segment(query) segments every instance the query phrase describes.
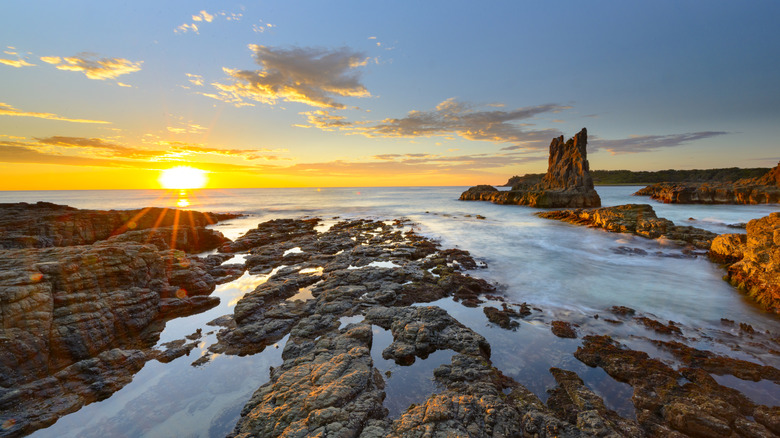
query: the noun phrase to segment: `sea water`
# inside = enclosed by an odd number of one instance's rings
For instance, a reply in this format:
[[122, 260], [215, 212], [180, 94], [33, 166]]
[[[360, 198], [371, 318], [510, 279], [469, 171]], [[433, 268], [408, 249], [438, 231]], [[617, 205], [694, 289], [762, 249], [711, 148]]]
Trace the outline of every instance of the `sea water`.
[[[181, 207], [202, 211], [243, 213], [247, 216], [212, 226], [233, 240], [262, 221], [278, 218], [321, 217], [323, 229], [341, 219], [364, 218], [387, 220], [406, 218], [413, 221], [415, 231], [441, 242], [442, 246], [465, 249], [489, 267], [469, 273], [500, 285], [500, 291], [510, 302], [527, 302], [542, 309], [549, 318], [575, 319], [592, 317], [615, 305], [629, 306], [662, 321], [671, 320], [706, 331], [721, 329], [721, 317], [750, 324], [757, 330], [780, 331], [777, 318], [761, 310], [722, 279], [724, 271], [704, 257], [678, 259], [679, 250], [662, 242], [539, 218], [534, 208], [457, 200], [464, 187], [242, 189], [182, 191], [44, 191], [0, 192], [0, 202], [51, 202], [89, 209], [134, 209], [148, 206]], [[213, 333], [205, 336], [193, 353], [167, 364], [150, 361], [131, 383], [104, 402], [95, 403], [59, 420], [53, 427], [36, 432], [32, 436], [91, 436], [125, 429], [127, 436], [222, 436], [231, 429], [241, 407], [257, 387], [268, 380], [268, 366], [278, 366], [284, 340], [260, 354], [246, 357], [218, 357], [198, 368], [189, 365], [212, 341]], [[533, 317], [514, 332], [495, 328], [478, 312], [447, 300], [437, 303], [491, 342], [494, 364], [543, 398], [551, 383], [551, 377], [537, 378], [553, 365], [578, 371], [595, 390], [601, 383], [630, 398], [630, 389], [622, 388], [599, 370], [587, 369], [571, 355], [581, 341], [555, 338], [544, 324], [534, 324]], [[694, 205], [662, 204], [645, 197], [630, 196], [640, 187], [622, 186], [597, 186], [604, 206], [637, 203], [651, 203], [659, 217], [721, 233], [745, 231], [727, 225], [747, 222], [780, 210], [777, 205]], [[215, 330], [204, 322], [230, 312], [242, 294], [254, 288], [250, 286], [263, 278], [243, 278], [220, 288], [214, 293], [222, 298], [221, 305], [205, 314], [170, 321], [161, 341], [178, 339], [201, 328], [204, 334]], [[615, 250], [620, 247], [642, 248], [648, 255], [628, 255]], [[246, 377], [241, 384], [226, 381], [225, 373]], [[621, 414], [628, 411], [624, 405], [608, 399]], [[135, 421], [143, 425], [127, 429]]]

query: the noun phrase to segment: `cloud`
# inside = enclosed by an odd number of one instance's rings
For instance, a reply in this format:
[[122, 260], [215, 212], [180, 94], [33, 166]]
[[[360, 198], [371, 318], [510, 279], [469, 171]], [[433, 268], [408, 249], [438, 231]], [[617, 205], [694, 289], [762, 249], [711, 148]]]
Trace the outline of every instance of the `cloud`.
[[44, 62], [55, 65], [57, 69], [69, 71], [82, 71], [88, 78], [97, 80], [114, 79], [122, 75], [140, 71], [143, 61], [134, 62], [121, 58], [99, 58], [98, 55], [90, 53], [81, 53], [71, 57], [41, 57], [40, 59]]
[[196, 86], [203, 86], [204, 84], [203, 78], [201, 75], [186, 73], [186, 75], [189, 79], [187, 80], [192, 84]]
[[137, 159], [159, 158], [165, 152], [133, 148], [127, 147], [109, 142], [103, 139], [97, 138], [71, 137], [62, 136], [54, 136], [45, 138], [35, 138], [40, 144], [68, 148], [88, 149], [91, 154], [122, 158]]
[[519, 165], [539, 161], [546, 161], [547, 157], [542, 155], [536, 156], [526, 156], [514, 153], [505, 154], [480, 154], [453, 156], [447, 156], [424, 154], [387, 154], [374, 156], [371, 161], [348, 161], [338, 160], [329, 162], [296, 164], [288, 167], [280, 168], [287, 172], [297, 173], [302, 175], [315, 173], [322, 176], [350, 176], [387, 175], [438, 174], [463, 172], [473, 174], [481, 174], [490, 175], [489, 169], [493, 169]]
[[331, 49], [305, 48], [278, 49], [257, 45], [249, 45], [250, 49], [255, 52], [255, 61], [264, 68], [260, 70], [238, 70], [223, 68], [224, 72], [231, 78], [229, 83], [216, 83], [212, 84], [218, 91], [218, 95], [207, 95], [229, 103], [240, 104], [246, 99], [272, 105], [279, 101], [298, 102], [321, 108], [345, 108], [344, 104], [336, 101], [334, 97], [369, 97], [370, 93], [360, 81], [360, 75], [356, 68], [367, 65], [368, 59], [363, 53], [354, 51], [348, 48]]
[[624, 153], [632, 153], [645, 152], [661, 148], [677, 147], [695, 141], [714, 137], [729, 134], [728, 132], [716, 131], [704, 131], [704, 132], [664, 135], [634, 136], [624, 139], [607, 140], [598, 138], [593, 139], [588, 143], [592, 151], [603, 149], [614, 155]]
[[261, 19], [259, 24], [254, 24], [252, 27], [254, 32], [259, 33], [263, 33], [266, 31], [271, 29], [276, 26], [270, 23], [264, 23]]
[[175, 33], [182, 33], [193, 32], [199, 35], [199, 27], [197, 23], [203, 24], [213, 22], [215, 18], [222, 17], [227, 21], [237, 21], [241, 19], [242, 15], [241, 13], [234, 13], [222, 11], [212, 14], [202, 9], [198, 14], [192, 15], [192, 23], [185, 23], [173, 29]]
[[177, 27], [174, 32], [177, 33], [185, 33], [189, 31], [193, 31], [197, 34], [199, 33], [199, 29], [197, 25], [194, 23], [189, 24], [185, 23]]
[[18, 68], [21, 67], [31, 66], [35, 66], [35, 64], [32, 64], [21, 58], [15, 60], [9, 59], [0, 59], [0, 64], [2, 64]]
[[277, 155], [272, 155], [269, 153], [278, 154], [287, 150], [254, 149], [226, 149], [207, 147], [201, 145], [178, 142], [161, 142], [159, 144], [168, 146], [174, 151], [182, 155], [193, 154], [206, 154], [233, 157], [239, 157], [248, 160], [263, 160], [267, 161], [290, 160], [289, 158], [284, 158]]
[[411, 138], [441, 136], [447, 138], [456, 135], [469, 140], [491, 141], [497, 143], [516, 143], [504, 150], [537, 149], [541, 146], [534, 143], [559, 135], [559, 131], [551, 129], [529, 129], [527, 124], [519, 123], [540, 114], [560, 111], [569, 107], [553, 104], [548, 104], [522, 108], [508, 111], [495, 109], [485, 110], [467, 103], [458, 102], [453, 97], [440, 103], [433, 111], [412, 111], [402, 118], [391, 118], [376, 122], [348, 122], [345, 117], [332, 114], [322, 110], [301, 113], [307, 116], [308, 126], [315, 127], [325, 130], [339, 130], [347, 133], [360, 134], [370, 137], [393, 138]]
[[73, 119], [61, 116], [51, 113], [27, 112], [15, 108], [8, 104], [0, 102], [0, 116], [6, 116], [29, 117], [70, 122], [79, 123], [111, 124], [110, 122], [97, 120], [79, 119]]
[[201, 10], [199, 14], [195, 15], [192, 16], [192, 20], [195, 21], [201, 21], [212, 22], [214, 18], [214, 16], [209, 14], [205, 10]]

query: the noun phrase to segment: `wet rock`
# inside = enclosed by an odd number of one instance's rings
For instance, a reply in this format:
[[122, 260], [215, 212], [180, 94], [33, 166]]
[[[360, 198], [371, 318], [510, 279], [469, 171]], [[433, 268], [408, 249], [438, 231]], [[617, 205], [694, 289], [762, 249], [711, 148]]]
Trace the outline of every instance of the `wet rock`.
[[560, 220], [574, 224], [602, 228], [608, 231], [633, 234], [653, 239], [662, 238], [692, 245], [697, 248], [708, 249], [716, 234], [699, 228], [687, 226], [678, 226], [666, 219], [657, 217], [652, 207], [646, 204], [626, 204], [612, 207], [541, 212], [536, 214], [544, 218]]
[[635, 315], [636, 311], [637, 310], [624, 306], [611, 306], [610, 311], [614, 314], [622, 316], [631, 316]]
[[519, 323], [510, 319], [513, 317], [521, 317], [520, 313], [509, 307], [506, 303], [502, 303], [502, 310], [494, 307], [484, 307], [483, 311], [489, 321], [505, 329], [513, 330], [519, 327]]
[[556, 320], [551, 322], [551, 330], [553, 334], [559, 337], [564, 338], [577, 338], [576, 332], [572, 326], [569, 322]]
[[[37, 227], [0, 231], [5, 236], [34, 232], [49, 239], [25, 246], [46, 246], [0, 250], [0, 388], [31, 388], [18, 409], [39, 411], [35, 414], [23, 413], [15, 423], [20, 429], [33, 430], [79, 408], [84, 404], [106, 397], [129, 382], [145, 361], [150, 359], [171, 360], [186, 351], [180, 345], [162, 353], [150, 350], [168, 319], [202, 311], [216, 305], [220, 300], [209, 296], [216, 284], [204, 260], [186, 254], [183, 250], [198, 250], [224, 241], [222, 234], [196, 227], [208, 223], [209, 216], [195, 212], [175, 212], [153, 209], [118, 212], [85, 211], [49, 204], [33, 206], [16, 204], [0, 209], [0, 221], [9, 224], [8, 211], [19, 213]], [[185, 229], [155, 228], [155, 223], [175, 223], [184, 218], [196, 226]], [[90, 245], [62, 246], [73, 242], [90, 242], [102, 238]], [[169, 249], [178, 242], [180, 249]], [[35, 211], [42, 215], [35, 220]]]
[[258, 227], [249, 231], [234, 242], [230, 242], [225, 244], [219, 248], [220, 252], [234, 253], [276, 242], [290, 240], [293, 238], [311, 234], [316, 235], [314, 228], [320, 219], [297, 220], [289, 219], [276, 219], [258, 225]]
[[597, 207], [601, 205], [600, 198], [594, 188], [587, 159], [587, 132], [584, 128], [572, 138], [564, 142], [564, 136], [552, 139], [549, 150], [548, 169], [541, 181], [532, 185], [523, 183], [514, 185], [510, 191], [499, 191], [490, 185], [482, 185], [471, 188], [461, 194], [460, 200], [480, 200], [489, 201], [499, 204], [514, 204], [545, 208], [584, 208]]
[[643, 316], [639, 317], [635, 317], [634, 319], [649, 329], [654, 330], [655, 332], [667, 335], [682, 335], [681, 329], [678, 327], [674, 321], [669, 321], [668, 324], [663, 324], [663, 323], [648, 317]]
[[587, 387], [577, 374], [573, 372], [553, 367], [549, 370], [557, 382], [557, 387], [550, 391], [550, 395], [547, 404], [557, 417], [569, 423], [577, 425], [581, 431], [598, 436], [610, 435], [615, 436], [635, 437], [646, 436], [635, 421], [625, 419], [606, 407], [603, 400]]
[[718, 236], [714, 241], [709, 255], [713, 260], [727, 264], [727, 278], [730, 283], [745, 293], [769, 311], [775, 313], [780, 313], [780, 284], [778, 280], [780, 276], [780, 213], [773, 213], [762, 218], [751, 220], [746, 227], [747, 234], [725, 234]]
[[205, 294], [213, 290], [215, 284], [196, 261], [190, 260], [183, 252], [159, 251], [154, 246], [106, 241], [89, 246], [12, 250], [0, 250], [0, 299], [4, 332], [8, 336], [0, 353], [0, 381], [5, 386], [43, 377], [75, 362], [94, 357], [102, 351], [127, 344], [132, 345], [142, 341], [142, 333], [155, 319], [165, 316], [164, 299], [170, 298], [170, 309], [178, 307], [176, 302], [191, 294]]
[[668, 341], [652, 340], [653, 343], [670, 352], [679, 360], [689, 367], [700, 368], [710, 373], [718, 375], [732, 375], [741, 379], [753, 381], [770, 380], [780, 385], [780, 370], [770, 366], [761, 365], [739, 359], [718, 355], [708, 351], [696, 349], [676, 341]]
[[[0, 431], [3, 436], [25, 436], [38, 429], [50, 426], [63, 414], [72, 412], [87, 404], [107, 398], [130, 382], [134, 374], [141, 370], [149, 357], [141, 351], [131, 350], [112, 349], [100, 353], [95, 357], [77, 362], [58, 371], [44, 378], [9, 387], [0, 386], [0, 419], [11, 426]], [[67, 392], [62, 391], [67, 387]]]
[[424, 359], [437, 350], [448, 349], [461, 353], [484, 357], [488, 359], [490, 355], [490, 347], [485, 338], [469, 329], [453, 318], [443, 309], [436, 307], [391, 308], [385, 307], [375, 307], [366, 312], [365, 321], [377, 325], [392, 332], [394, 341], [382, 353], [383, 358], [395, 360], [398, 364], [409, 365], [415, 361], [416, 356]]
[[[186, 210], [168, 209], [152, 207], [138, 210], [82, 210], [71, 207], [44, 202], [30, 204], [22, 202], [14, 204], [0, 204], [0, 249], [56, 247], [91, 244], [129, 231], [173, 227], [192, 230], [199, 229], [222, 220], [234, 218], [239, 215], [204, 213]], [[216, 234], [208, 232], [205, 241]]]
[[632, 400], [637, 410], [637, 421], [644, 431], [653, 436], [674, 436], [675, 432], [693, 436], [735, 436], [746, 431], [751, 431], [752, 436], [772, 436], [765, 423], [772, 424], [756, 413], [761, 412], [756, 405], [736, 390], [719, 385], [705, 370], [698, 368], [685, 368], [676, 371], [659, 360], [650, 358], [646, 353], [625, 348], [619, 345], [608, 336], [585, 336], [582, 345], [575, 353], [575, 357], [591, 367], [599, 366], [618, 381], [630, 384], [634, 389]]
[[388, 414], [382, 404], [384, 382], [380, 374], [373, 366], [370, 351], [372, 337], [370, 324], [354, 325], [344, 333], [330, 333], [304, 348], [298, 349], [293, 358], [285, 348], [285, 361], [283, 365], [273, 369], [270, 382], [259, 388], [242, 410], [241, 418], [230, 436], [235, 437], [264, 436], [358, 436], [370, 419], [381, 420]]
[[635, 248], [622, 246], [612, 248], [612, 252], [616, 254], [622, 255], [626, 255], [633, 256], [631, 255], [645, 256], [649, 254], [646, 250], [639, 248]]

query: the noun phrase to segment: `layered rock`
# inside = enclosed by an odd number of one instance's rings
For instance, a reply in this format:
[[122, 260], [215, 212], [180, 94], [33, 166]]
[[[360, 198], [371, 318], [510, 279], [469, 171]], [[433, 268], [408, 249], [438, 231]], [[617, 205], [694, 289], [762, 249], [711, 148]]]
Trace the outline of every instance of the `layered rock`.
[[32, 204], [22, 202], [14, 204], [0, 204], [0, 249], [21, 248], [41, 248], [91, 244], [128, 231], [173, 227], [192, 230], [202, 228], [218, 221], [236, 217], [232, 214], [216, 214], [185, 210], [152, 207], [133, 210], [82, 210], [67, 206], [43, 202]]
[[[156, 356], [150, 349], [167, 319], [204, 310], [217, 304], [220, 299], [207, 296], [215, 289], [216, 281], [209, 272], [215, 264], [186, 254], [183, 249], [193, 252], [216, 248], [227, 240], [221, 233], [201, 227], [159, 227], [139, 217], [139, 223], [148, 229], [129, 231], [110, 237], [128, 223], [123, 212], [82, 211], [51, 204], [15, 204], [0, 211], [4, 226], [14, 221], [12, 214], [28, 219], [29, 227], [22, 229], [3, 229], [4, 242], [23, 243], [29, 247], [0, 250], [0, 410], [13, 415], [19, 426], [16, 432], [47, 426], [63, 413], [71, 412], [86, 403], [105, 398], [129, 382], [145, 361]], [[192, 211], [193, 223], [207, 224], [206, 215]], [[87, 242], [100, 237], [109, 237], [91, 244], [62, 246], [74, 242]], [[48, 398], [57, 399], [58, 403], [46, 404]], [[34, 249], [28, 244], [45, 245]]]
[[780, 203], [780, 162], [762, 177], [739, 180], [733, 183], [659, 183], [648, 186], [638, 191], [633, 195], [642, 196], [649, 196], [654, 199], [667, 203], [696, 204], [767, 204]]
[[780, 313], [780, 211], [762, 218], [751, 220], [746, 227], [747, 234], [722, 234], [713, 240], [710, 255], [714, 260], [727, 263], [727, 278], [729, 282], [743, 291], [769, 311], [775, 313]]
[[[649, 436], [692, 436], [721, 437], [744, 436], [771, 437], [780, 431], [776, 419], [780, 410], [776, 407], [757, 405], [738, 391], [718, 384], [707, 372], [691, 360], [677, 370], [657, 359], [651, 358], [644, 352], [632, 350], [620, 345], [608, 336], [586, 336], [582, 346], [577, 349], [574, 356], [591, 367], [600, 367], [616, 380], [630, 384], [634, 390], [632, 400], [637, 411], [637, 422]], [[658, 343], [683, 357], [676, 343]], [[695, 356], [703, 357], [714, 356], [688, 347], [685, 351]]]
[[601, 228], [613, 232], [628, 233], [654, 239], [662, 238], [692, 245], [697, 248], [709, 249], [710, 245], [717, 234], [691, 226], [677, 226], [671, 221], [664, 218], [658, 218], [651, 206], [646, 204], [627, 204], [618, 206], [593, 209], [582, 209], [540, 212], [536, 214], [543, 218], [560, 220], [575, 224]]
[[549, 147], [548, 169], [541, 182], [531, 185], [524, 182], [514, 185], [510, 191], [499, 191], [492, 186], [482, 185], [470, 188], [460, 196], [460, 200], [480, 200], [489, 201], [500, 204], [514, 204], [545, 208], [584, 208], [599, 207], [601, 203], [600, 198], [594, 188], [593, 181], [590, 175], [586, 149], [587, 143], [587, 132], [584, 128], [572, 138], [564, 142], [564, 136], [553, 139]]

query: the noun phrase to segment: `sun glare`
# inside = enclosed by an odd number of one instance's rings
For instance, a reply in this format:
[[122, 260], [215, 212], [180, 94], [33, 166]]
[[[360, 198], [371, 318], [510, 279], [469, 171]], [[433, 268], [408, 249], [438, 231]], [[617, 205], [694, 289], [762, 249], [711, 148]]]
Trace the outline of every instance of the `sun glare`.
[[168, 169], [162, 171], [158, 181], [164, 189], [194, 189], [203, 188], [207, 182], [206, 171], [186, 166], [179, 166]]

